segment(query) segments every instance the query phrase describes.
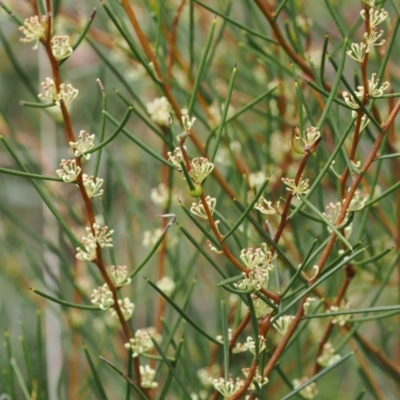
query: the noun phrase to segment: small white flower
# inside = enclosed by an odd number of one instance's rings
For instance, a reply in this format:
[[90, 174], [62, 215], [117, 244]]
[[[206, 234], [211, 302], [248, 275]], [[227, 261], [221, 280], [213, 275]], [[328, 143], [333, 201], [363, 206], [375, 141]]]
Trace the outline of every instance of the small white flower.
[[262, 300], [256, 295], [251, 295], [251, 297], [256, 318], [259, 319], [263, 318], [267, 315], [272, 313], [274, 311], [272, 307], [269, 306], [266, 302]]
[[245, 343], [236, 342], [234, 347], [232, 349], [232, 354], [236, 354], [240, 353], [245, 352], [248, 350], [249, 350], [248, 345], [249, 344]]
[[281, 180], [287, 187], [286, 189], [292, 193], [292, 194], [298, 198], [300, 198], [300, 195], [308, 193], [309, 183], [308, 179], [302, 180], [301, 178], [299, 183], [297, 184], [295, 183], [295, 179], [283, 178]]
[[[131, 317], [133, 313], [135, 308], [135, 304], [131, 302], [129, 298], [127, 297], [126, 297], [122, 300], [117, 300], [125, 320], [127, 320]], [[118, 318], [118, 314], [114, 308], [111, 308], [110, 311], [112, 317], [114, 318]]]
[[[359, 109], [359, 105], [358, 104], [354, 99], [352, 95], [348, 92], [347, 91], [343, 91], [343, 95], [342, 93], [345, 103], [354, 110], [358, 110]], [[358, 94], [357, 97], [359, 97]]]
[[206, 387], [211, 386], [213, 382], [213, 380], [217, 378], [219, 374], [219, 369], [218, 365], [215, 364], [210, 367], [206, 367], [198, 370], [197, 375], [199, 379], [201, 384]]
[[185, 114], [183, 114], [181, 118], [183, 127], [185, 132], [189, 132], [191, 129], [193, 125], [196, 120], [196, 118], [194, 117], [190, 118], [189, 115]]
[[68, 57], [72, 54], [73, 50], [71, 46], [71, 38], [68, 36], [64, 35], [62, 36], [54, 36], [51, 40], [51, 46], [53, 55], [56, 60], [61, 60]]
[[224, 399], [228, 399], [231, 397], [243, 387], [244, 383], [244, 381], [238, 378], [237, 378], [235, 382], [233, 379], [224, 380], [226, 379], [219, 377], [221, 378], [215, 379], [213, 379], [212, 383], [214, 387], [217, 391], [221, 393]]
[[167, 186], [163, 183], [160, 183], [157, 188], [152, 188], [151, 191], [150, 197], [154, 204], [155, 204], [163, 208], [167, 205], [169, 198], [169, 191]]
[[150, 327], [145, 329], [140, 329], [135, 332], [134, 337], [129, 340], [130, 341], [123, 346], [128, 350], [131, 349], [132, 351], [132, 358], [138, 357], [139, 354], [146, 353], [153, 349], [154, 345], [151, 339], [151, 337], [158, 342], [161, 342], [161, 337], [156, 331], [154, 327]]
[[42, 88], [44, 92], [44, 94], [42, 94], [42, 93], [38, 95], [38, 98], [49, 101], [55, 103], [58, 101], [58, 95], [56, 87], [54, 82], [52, 78], [47, 77], [44, 82], [41, 83]]
[[62, 159], [60, 165], [61, 169], [56, 170], [57, 175], [61, 178], [63, 179], [63, 181], [68, 183], [76, 181], [77, 177], [80, 173], [81, 172], [81, 168], [80, 167], [76, 165], [76, 160], [74, 159], [67, 159], [69, 160]]
[[47, 16], [41, 16], [40, 18], [37, 16], [31, 16], [33, 17], [26, 18], [23, 25], [18, 28], [26, 37], [20, 39], [21, 42], [26, 43], [34, 41], [36, 42], [33, 48], [35, 51], [38, 47], [38, 43], [45, 35], [47, 27]]
[[[192, 203], [192, 205], [190, 209], [191, 213], [200, 218], [208, 220], [208, 217], [201, 201], [198, 202], [200, 203]], [[206, 197], [206, 202], [210, 211], [211, 215], [212, 215], [215, 209], [216, 205], [216, 198], [212, 198], [209, 196]]]
[[[372, 78], [368, 80], [368, 93], [370, 97], [381, 97], [384, 93], [389, 87], [390, 83], [386, 81], [381, 84], [383, 85], [380, 85], [380, 83], [379, 79], [376, 79], [377, 74], [373, 73], [371, 77]], [[358, 91], [356, 93], [359, 98], [362, 99], [364, 95], [364, 88], [363, 86], [359, 86], [357, 87]]]
[[119, 266], [116, 268], [113, 264], [110, 269], [111, 271], [111, 275], [113, 278], [115, 285], [118, 287], [122, 286], [127, 285], [131, 282], [131, 278], [128, 275], [128, 271], [126, 266]]
[[56, 104], [60, 106], [60, 101], [64, 101], [63, 102], [66, 107], [76, 98], [79, 93], [80, 92], [76, 89], [70, 84], [67, 84], [64, 83], [60, 84], [60, 89], [57, 98]]
[[[382, 8], [378, 10], [378, 9], [371, 7], [369, 10], [369, 21], [371, 28], [374, 28], [378, 25], [386, 20], [388, 16], [388, 12], [386, 11]], [[360, 12], [361, 17], [365, 20], [366, 20], [366, 13], [364, 9]]]
[[356, 43], [352, 43], [350, 47], [351, 47], [351, 49], [347, 51], [347, 54], [356, 61], [361, 64], [363, 61], [366, 52], [369, 52], [369, 50], [365, 43], [359, 43], [361, 44]]
[[323, 367], [327, 367], [335, 363], [341, 359], [341, 357], [339, 354], [335, 354], [335, 350], [330, 342], [328, 342], [324, 344], [323, 349], [321, 354], [317, 359], [318, 364], [322, 366]]
[[[265, 378], [260, 375], [258, 367], [252, 379], [252, 383], [249, 385], [248, 390], [256, 390], [256, 387], [254, 383], [256, 383], [261, 387], [265, 385], [269, 382], [269, 380], [266, 376]], [[242, 371], [246, 378], [248, 377], [250, 370], [250, 368], [243, 368]]]
[[274, 328], [278, 330], [279, 333], [283, 336], [286, 334], [292, 322], [295, 317], [293, 316], [282, 316], [277, 320], [276, 320], [274, 324], [273, 323]]
[[298, 141], [302, 141], [304, 146], [304, 150], [307, 150], [313, 147], [315, 144], [320, 138], [321, 136], [320, 131], [318, 131], [316, 127], [310, 127], [305, 130], [305, 132], [303, 132], [303, 136], [301, 137], [299, 132], [297, 128], [295, 139]]
[[311, 303], [315, 301], [315, 298], [309, 297], [308, 297], [303, 306], [304, 314], [305, 315], [309, 314], [308, 313], [309, 308], [311, 304]]
[[378, 31], [376, 28], [372, 28], [369, 35], [368, 36], [367, 31], [364, 35], [364, 37], [366, 41], [367, 47], [366, 52], [370, 51], [372, 46], [379, 46], [383, 45], [386, 41], [385, 39], [380, 40], [383, 34], [383, 30]]
[[218, 248], [214, 246], [210, 240], [207, 240], [207, 243], [211, 251], [216, 252], [214, 253], [221, 255], [219, 254], [223, 254], [223, 251], [218, 249]]
[[198, 157], [200, 158], [194, 158], [191, 163], [192, 167], [192, 168], [189, 173], [189, 174], [195, 183], [201, 184], [208, 176], [213, 170], [214, 168], [214, 164], [208, 161], [208, 159], [203, 157]]
[[91, 155], [92, 154], [86, 154], [86, 151], [87, 152], [94, 147], [94, 142], [95, 136], [94, 134], [90, 135], [87, 131], [81, 130], [78, 137], [78, 141], [74, 142], [69, 142], [69, 144], [74, 151], [74, 155], [77, 157], [82, 156], [87, 160], [89, 160]]
[[358, 190], [356, 190], [348, 208], [348, 212], [352, 212], [359, 211], [363, 209], [365, 204], [367, 200], [367, 197], [362, 195], [362, 193]]
[[[303, 397], [303, 398], [311, 400], [312, 399], [318, 394], [318, 390], [315, 382], [312, 382], [299, 392]], [[293, 385], [295, 389], [300, 386], [309, 379], [308, 377], [304, 377], [302, 378], [293, 380]]]
[[[248, 336], [246, 340], [247, 346], [249, 351], [254, 355], [256, 355], [256, 344], [254, 339], [250, 336]], [[260, 353], [266, 349], [266, 340], [264, 337], [260, 336], [259, 337], [259, 353]]]
[[101, 286], [96, 289], [94, 289], [92, 294], [91, 295], [91, 303], [99, 306], [99, 308], [103, 310], [107, 310], [112, 306], [114, 305], [113, 295], [106, 283], [102, 286]]
[[96, 242], [102, 247], [113, 247], [111, 235], [114, 233], [114, 230], [108, 230], [108, 226], [101, 226], [95, 223], [93, 224], [94, 236], [91, 229], [92, 228], [87, 227], [85, 228], [88, 234], [88, 239], [94, 242]]
[[86, 237], [82, 237], [82, 243], [84, 246], [85, 250], [84, 250], [79, 247], [76, 248], [77, 254], [76, 253], [76, 258], [83, 261], [91, 261], [95, 259], [96, 257], [96, 246], [97, 248], [96, 242], [93, 238], [93, 237], [88, 238]]
[[181, 149], [178, 147], [177, 147], [172, 151], [174, 152], [169, 152], [167, 153], [168, 157], [168, 160], [178, 168], [178, 170], [181, 170], [181, 161], [183, 161], [183, 157]]
[[89, 176], [85, 174], [84, 173], [82, 177], [83, 179], [83, 183], [85, 187], [88, 197], [91, 198], [98, 196], [102, 196], [104, 191], [101, 188], [103, 184], [104, 180], [93, 176]]
[[254, 208], [261, 212], [263, 214], [271, 215], [276, 214], [279, 207], [279, 204], [275, 207], [272, 206], [272, 202], [271, 201], [267, 201], [262, 195], [259, 199], [259, 201], [255, 204]]
[[248, 177], [248, 179], [249, 187], [253, 189], [254, 187], [257, 191], [265, 181], [266, 180], [266, 176], [264, 172], [262, 171], [257, 171], [259, 172], [250, 173]]
[[243, 272], [243, 279], [237, 283], [233, 285], [239, 289], [247, 290], [250, 289], [254, 291], [258, 291], [263, 288], [267, 288], [269, 280], [269, 269], [262, 267], [258, 267], [253, 269], [247, 274]]
[[141, 387], [146, 388], [154, 389], [154, 388], [158, 387], [158, 383], [153, 381], [157, 372], [148, 365], [143, 366], [141, 364], [139, 367], [141, 376]]
[[171, 106], [166, 97], [160, 97], [162, 98], [157, 98], [152, 102], [146, 103], [146, 107], [151, 119], [157, 124], [163, 126], [168, 126], [171, 122], [171, 118], [170, 113], [171, 115], [172, 110]]
[[262, 243], [262, 248], [246, 248], [241, 250], [240, 257], [243, 263], [248, 269], [252, 269], [256, 268], [260, 266], [262, 267], [271, 269], [273, 267], [271, 264], [273, 257], [270, 251], [266, 250], [266, 243]]
[[[231, 328], [229, 328], [228, 331], [228, 341], [230, 342], [232, 340], [233, 336], [233, 332]], [[224, 340], [223, 335], [217, 335], [216, 338], [219, 342], [224, 343]]]
[[168, 276], [164, 276], [161, 280], [157, 281], [156, 285], [168, 296], [170, 296], [174, 290], [176, 286], [174, 281], [169, 277]]
[[[351, 314], [341, 314], [343, 315], [338, 315], [333, 317], [331, 322], [333, 323], [331, 324], [337, 324], [340, 326], [344, 326], [349, 319], [351, 318]], [[332, 306], [326, 311], [329, 312], [345, 311], [350, 309], [350, 303], [346, 303], [342, 300], [339, 307], [335, 306]]]
[[155, 245], [156, 243], [160, 238], [163, 232], [164, 231], [160, 228], [157, 228], [157, 229], [150, 231], [145, 231], [143, 236], [143, 240], [142, 242], [143, 246], [147, 247], [151, 247]]

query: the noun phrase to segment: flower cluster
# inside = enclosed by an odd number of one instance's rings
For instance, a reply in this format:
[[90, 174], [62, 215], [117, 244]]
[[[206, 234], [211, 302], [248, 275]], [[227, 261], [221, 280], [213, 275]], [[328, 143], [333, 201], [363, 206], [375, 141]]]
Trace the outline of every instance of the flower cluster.
[[[311, 400], [312, 399], [318, 394], [318, 390], [315, 382], [312, 382], [304, 388], [299, 392], [302, 396], [303, 398]], [[294, 379], [293, 381], [293, 385], [295, 389], [302, 385], [307, 381], [310, 379], [308, 377], [304, 377], [300, 379]]]
[[311, 304], [311, 303], [315, 301], [315, 299], [316, 298], [308, 297], [303, 305], [304, 316], [308, 314], [309, 308]]
[[273, 325], [276, 330], [283, 336], [286, 334], [292, 322], [295, 317], [293, 316], [281, 316], [281, 317], [277, 319], [275, 323]]
[[62, 159], [60, 165], [61, 169], [56, 170], [57, 175], [61, 178], [63, 179], [63, 181], [68, 183], [76, 181], [77, 178], [81, 171], [80, 167], [76, 165], [76, 160], [74, 159], [67, 159], [69, 160]]
[[99, 306], [99, 308], [103, 310], [107, 310], [112, 306], [114, 305], [113, 295], [106, 283], [102, 286], [101, 286], [96, 289], [94, 289], [92, 294], [91, 295], [91, 303]]
[[56, 36], [52, 37], [51, 42], [51, 46], [53, 55], [56, 60], [60, 60], [64, 59], [68, 57], [72, 54], [73, 50], [71, 46], [71, 38], [68, 36], [64, 35], [62, 36]]
[[104, 180], [93, 176], [89, 176], [85, 174], [83, 174], [82, 178], [88, 197], [91, 198], [102, 195], [104, 191], [101, 188], [103, 184]]
[[[201, 201], [198, 202], [200, 203], [192, 203], [192, 205], [190, 209], [191, 213], [200, 218], [205, 219], [207, 220], [208, 218], [207, 214], [203, 205]], [[216, 205], [216, 198], [212, 198], [209, 196], [206, 197], [206, 202], [210, 211], [211, 215], [212, 215], [215, 209]]]
[[[135, 308], [135, 304], [131, 302], [129, 298], [127, 297], [126, 297], [122, 300], [118, 300], [118, 304], [120, 308], [125, 320], [127, 320], [131, 317], [133, 313]], [[117, 320], [118, 316], [117, 311], [113, 308], [111, 310], [110, 308], [111, 316]]]
[[206, 387], [211, 385], [213, 384], [213, 380], [217, 378], [219, 374], [219, 369], [218, 365], [214, 364], [210, 367], [208, 367], [202, 368], [197, 371], [197, 375], [202, 385]]
[[24, 43], [32, 42], [36, 42], [33, 48], [35, 51], [38, 47], [38, 43], [45, 35], [47, 27], [47, 16], [40, 16], [42, 17], [35, 16], [31, 16], [33, 17], [26, 18], [23, 25], [18, 28], [26, 37], [19, 40]]
[[219, 392], [220, 392], [224, 399], [228, 399], [231, 397], [243, 387], [244, 383], [245, 382], [241, 379], [237, 378], [235, 382], [233, 379], [231, 379], [225, 380], [225, 379], [221, 377], [217, 379], [213, 379], [212, 383], [215, 389]]
[[90, 227], [85, 228], [88, 234], [88, 237], [82, 237], [82, 243], [84, 246], [85, 250], [83, 250], [79, 247], [76, 249], [77, 253], [76, 258], [80, 260], [85, 260], [87, 261], [94, 260], [96, 256], [96, 250], [97, 244], [101, 247], [113, 247], [111, 236], [114, 231], [108, 229], [107, 225], [102, 227], [94, 222], [93, 227], [93, 231]]
[[[333, 323], [331, 324], [337, 324], [340, 326], [344, 326], [349, 319], [351, 318], [351, 314], [341, 314], [343, 315], [338, 315], [333, 317], [331, 322]], [[346, 303], [342, 300], [339, 307], [337, 306], [332, 306], [326, 311], [328, 312], [332, 312], [345, 311], [350, 309], [350, 303]]]
[[[266, 377], [262, 377], [259, 372], [259, 371], [258, 367], [254, 375], [251, 383], [248, 388], [248, 389], [253, 391], [257, 389], [256, 388], [255, 383], [257, 383], [259, 387], [261, 387], [265, 385], [269, 382], [269, 379]], [[247, 378], [250, 372], [250, 368], [243, 368], [242, 371], [246, 378]]]
[[262, 195], [259, 199], [259, 201], [255, 204], [254, 208], [261, 212], [263, 214], [271, 215], [279, 213], [279, 201], [274, 208], [271, 201], [267, 201]]
[[186, 109], [182, 109], [181, 112], [182, 114], [181, 119], [184, 131], [189, 133], [196, 119], [195, 117], [190, 118], [190, 117], [188, 114], [188, 110]]
[[266, 176], [264, 172], [262, 171], [257, 171], [259, 172], [250, 173], [248, 177], [248, 183], [250, 188], [255, 189], [259, 189], [266, 179]]
[[156, 331], [154, 327], [150, 327], [146, 329], [140, 329], [135, 332], [134, 337], [129, 340], [129, 342], [124, 345], [125, 349], [132, 350], [132, 358], [138, 357], [139, 354], [145, 353], [153, 349], [154, 345], [151, 339], [152, 336], [157, 342], [161, 342], [161, 337]]
[[[325, 211], [323, 214], [332, 224], [336, 225], [339, 215], [341, 211], [342, 205], [340, 202], [333, 203], [331, 202], [326, 206]], [[344, 234], [345, 238], [349, 238], [352, 232], [352, 224], [348, 224], [344, 229]], [[347, 214], [344, 220], [342, 224], [346, 224], [347, 218]], [[333, 232], [331, 228], [327, 227], [328, 232], [331, 233]]]
[[144, 388], [154, 389], [154, 388], [158, 387], [158, 383], [153, 381], [157, 372], [148, 365], [144, 366], [140, 365], [139, 370], [140, 368], [141, 382], [141, 387]]
[[86, 154], [88, 151], [94, 147], [94, 142], [95, 136], [93, 133], [92, 135], [87, 132], [83, 130], [81, 130], [79, 134], [78, 139], [76, 142], [69, 142], [69, 144], [74, 151], [74, 155], [77, 157], [83, 156], [86, 160], [89, 160], [91, 155], [90, 154]]
[[339, 354], [335, 354], [335, 350], [330, 342], [328, 342], [324, 344], [323, 349], [321, 354], [317, 359], [318, 364], [322, 366], [323, 367], [327, 367], [333, 364], [341, 359], [341, 357]]
[[201, 184], [208, 176], [212, 172], [214, 168], [214, 164], [208, 161], [208, 159], [203, 157], [200, 157], [192, 159], [191, 164], [192, 168], [189, 172], [189, 174], [192, 179], [194, 183]]
[[177, 167], [178, 170], [181, 170], [181, 162], [183, 161], [183, 157], [181, 149], [178, 147], [177, 147], [172, 151], [174, 152], [168, 152], [167, 154], [168, 156], [168, 160]]
[[169, 277], [168, 276], [163, 276], [159, 281], [158, 280], [156, 284], [166, 295], [170, 296], [174, 290], [176, 286], [174, 281]]
[[[301, 136], [298, 128], [296, 127], [294, 140], [292, 140], [292, 149], [297, 152], [302, 154], [304, 151], [308, 151], [314, 147], [319, 140], [321, 136], [320, 131], [315, 127], [310, 127], [305, 130]], [[302, 148], [298, 148], [297, 142], [302, 143]]]
[[113, 264], [110, 269], [111, 270], [110, 272], [116, 286], [118, 287], [122, 286], [127, 285], [131, 282], [131, 278], [128, 275], [128, 271], [126, 266], [121, 266], [115, 267]]
[[282, 178], [282, 182], [288, 187], [286, 189], [299, 199], [301, 194], [308, 194], [309, 183], [308, 179], [303, 180], [301, 178], [298, 184], [296, 184], [295, 179], [286, 178]]
[[269, 280], [269, 272], [273, 267], [272, 260], [273, 262], [273, 256], [266, 248], [266, 244], [262, 243], [262, 248], [248, 248], [242, 249], [240, 257], [243, 263], [249, 271], [243, 272], [243, 279], [237, 283], [235, 283], [235, 286], [241, 289], [251, 289], [255, 291], [261, 290], [261, 288], [267, 288]]
[[272, 307], [265, 302], [256, 295], [251, 295], [251, 297], [256, 318], [259, 319], [264, 318], [266, 315], [270, 314], [274, 311]]
[[[370, 32], [368, 35], [367, 31], [364, 35], [365, 43], [352, 43], [349, 50], [347, 52], [348, 55], [356, 61], [361, 64], [363, 62], [365, 54], [370, 52], [372, 46], [380, 46], [384, 44], [385, 40], [381, 38], [383, 34], [383, 31], [377, 29], [377, 26], [386, 20], [389, 14], [383, 8], [379, 9], [375, 8], [375, 4], [373, 0], [369, 0], [364, 2], [370, 7], [368, 10], [368, 17], [370, 28]], [[365, 20], [367, 20], [366, 10], [365, 12], [364, 8], [360, 13], [361, 17]]]
[[160, 98], [156, 98], [153, 102], [146, 103], [146, 107], [151, 119], [157, 124], [161, 126], [168, 126], [172, 120], [170, 115], [172, 111], [171, 106], [165, 96]]
[[271, 252], [266, 249], [266, 243], [262, 243], [262, 248], [246, 248], [241, 250], [240, 258], [245, 266], [249, 269], [253, 269], [261, 267], [271, 269], [272, 267], [272, 263], [273, 257]]
[[152, 188], [151, 191], [150, 197], [154, 204], [155, 204], [163, 208], [165, 208], [168, 202], [169, 198], [169, 191], [167, 186], [163, 183], [160, 183], [157, 188]]
[[59, 106], [61, 101], [67, 106], [71, 104], [74, 99], [76, 98], [79, 93], [79, 91], [70, 84], [66, 84], [64, 83], [60, 84], [58, 93], [54, 82], [52, 79], [47, 77], [45, 81], [41, 83], [44, 93], [39, 94], [38, 98], [52, 102]]
[[[256, 355], [256, 344], [254, 339], [250, 336], [248, 336], [246, 340], [246, 343], [249, 351], [254, 355]], [[259, 337], [259, 353], [260, 353], [266, 349], [266, 340], [264, 337], [260, 336]]]

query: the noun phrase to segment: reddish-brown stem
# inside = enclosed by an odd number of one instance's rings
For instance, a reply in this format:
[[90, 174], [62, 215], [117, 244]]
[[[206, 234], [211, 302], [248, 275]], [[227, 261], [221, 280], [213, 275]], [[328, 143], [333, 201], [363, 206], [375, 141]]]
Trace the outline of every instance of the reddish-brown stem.
[[172, 70], [174, 62], [174, 52], [173, 50], [175, 46], [177, 32], [177, 28], [179, 20], [180, 17], [184, 6], [186, 2], [186, 0], [182, 0], [182, 1], [178, 8], [171, 27], [171, 38], [169, 42], [170, 46], [168, 59], [167, 76], [168, 79], [172, 79]]
[[[348, 208], [356, 190], [364, 174], [374, 160], [387, 131], [400, 111], [400, 101], [398, 101], [385, 123], [381, 125], [382, 131], [378, 136], [370, 152], [361, 169], [362, 174], [356, 176], [343, 202], [342, 208], [337, 220], [336, 223], [338, 225], [342, 223], [347, 213]], [[304, 303], [308, 297], [307, 294], [301, 301], [295, 317], [286, 333], [270, 359], [264, 370], [263, 376], [268, 376], [278, 360], [296, 328], [304, 312], [303, 307]], [[316, 282], [333, 248], [336, 238], [336, 234], [332, 233], [329, 241], [317, 264], [319, 272], [309, 282], [310, 285]]]
[[[113, 306], [115, 310], [123, 330], [126, 342], [132, 337], [128, 323], [125, 319], [120, 306], [118, 302], [117, 289], [108, 274], [102, 255], [101, 247], [97, 244], [96, 251], [96, 257], [93, 261], [97, 266], [104, 280], [112, 294], [114, 302]], [[46, 0], [46, 6], [48, 18], [47, 33], [46, 37], [43, 42], [51, 67], [54, 82], [58, 94], [60, 91], [61, 77], [59, 69], [59, 65], [53, 54], [51, 46], [51, 26], [52, 19], [51, 0]], [[92, 202], [87, 193], [83, 181], [83, 172], [78, 175], [77, 180], [78, 188], [85, 206], [88, 221], [93, 235], [95, 236], [94, 226], [95, 222], [95, 215]], [[74, 142], [75, 140], [71, 119], [67, 108], [63, 100], [60, 100], [60, 106], [62, 114], [68, 142], [70, 141]], [[137, 383], [141, 388], [141, 376], [139, 366], [139, 362], [137, 358], [133, 360]], [[76, 158], [76, 164], [83, 170], [80, 158]]]

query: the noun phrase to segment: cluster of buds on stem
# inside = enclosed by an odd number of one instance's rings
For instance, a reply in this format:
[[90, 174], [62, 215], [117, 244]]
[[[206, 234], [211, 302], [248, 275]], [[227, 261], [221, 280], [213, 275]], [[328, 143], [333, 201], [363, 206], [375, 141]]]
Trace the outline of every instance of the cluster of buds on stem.
[[76, 165], [76, 160], [74, 159], [67, 159], [69, 160], [62, 159], [60, 165], [61, 169], [56, 170], [57, 175], [61, 178], [62, 178], [64, 182], [70, 183], [76, 181], [77, 178], [81, 171], [80, 167]]
[[162, 98], [157, 98], [152, 102], [146, 103], [146, 107], [151, 119], [157, 124], [161, 126], [168, 126], [172, 121], [171, 116], [172, 108], [166, 97], [160, 97]]
[[139, 354], [147, 353], [155, 347], [151, 338], [158, 342], [161, 342], [161, 337], [156, 331], [154, 327], [150, 327], [145, 329], [140, 329], [135, 332], [134, 337], [129, 340], [129, 342], [124, 345], [127, 350], [132, 350], [132, 358], [138, 357]]
[[35, 16], [31, 16], [33, 17], [26, 18], [23, 25], [18, 28], [25, 36], [19, 40], [24, 43], [32, 42], [36, 42], [33, 48], [35, 51], [38, 47], [38, 42], [45, 36], [47, 28], [47, 16], [40, 16], [42, 17]]
[[64, 83], [60, 84], [58, 92], [54, 82], [52, 78], [47, 77], [45, 81], [41, 83], [44, 93], [39, 94], [38, 97], [40, 99], [52, 102], [59, 106], [61, 101], [63, 102], [65, 106], [69, 106], [79, 93], [80, 92], [70, 84], [66, 84]]
[[87, 152], [94, 147], [94, 143], [95, 135], [87, 132], [83, 130], [81, 130], [79, 134], [78, 139], [76, 142], [69, 142], [69, 144], [74, 151], [74, 155], [77, 157], [83, 156], [86, 160], [89, 160], [91, 155]]
[[[313, 151], [315, 147], [318, 143], [321, 137], [320, 131], [316, 127], [312, 127], [308, 128], [301, 134], [299, 128], [295, 127], [295, 133], [294, 138], [291, 142], [291, 149], [297, 153], [302, 154], [306, 152]], [[299, 147], [298, 142], [300, 145]]]

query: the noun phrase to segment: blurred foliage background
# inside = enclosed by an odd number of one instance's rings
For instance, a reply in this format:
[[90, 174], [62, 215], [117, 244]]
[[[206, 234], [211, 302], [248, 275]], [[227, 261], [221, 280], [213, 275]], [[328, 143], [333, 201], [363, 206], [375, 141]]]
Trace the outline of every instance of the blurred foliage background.
[[[98, 386], [85, 358], [82, 343], [86, 344], [109, 398], [123, 398], [127, 389], [123, 380], [97, 358], [101, 354], [122, 370], [127, 370], [127, 354], [121, 343], [119, 327], [100, 313], [61, 307], [31, 292], [29, 288], [41, 290], [57, 298], [89, 304], [90, 292], [103, 282], [94, 265], [76, 262], [74, 249], [28, 179], [0, 173], [0, 329], [4, 334], [5, 347], [0, 351], [0, 393], [11, 393], [11, 398], [23, 399], [15, 368], [8, 362], [11, 353], [30, 391], [37, 385], [37, 399], [99, 399]], [[280, 182], [282, 176], [294, 177], [301, 157], [290, 153], [289, 142], [298, 123], [297, 103], [294, 82], [299, 82], [311, 114], [319, 120], [321, 99], [302, 81], [307, 75], [293, 64], [282, 49], [217, 16], [216, 33], [200, 87], [204, 105], [195, 104], [196, 130], [202, 142], [206, 143], [213, 128], [218, 124], [232, 68], [238, 66], [228, 117], [279, 83], [279, 88], [228, 124], [215, 163], [242, 203], [247, 205], [248, 191], [254, 195], [258, 186], [249, 187], [247, 177], [258, 172], [271, 176], [265, 195], [274, 202], [288, 193]], [[70, 110], [75, 131], [99, 132], [101, 117], [101, 92], [95, 80], [100, 79], [107, 94], [107, 111], [120, 122], [130, 102], [141, 115], [145, 115], [145, 104], [162, 95], [128, 47], [99, 2], [90, 0], [83, 2], [64, 0], [55, 2], [55, 31], [77, 38], [95, 6], [97, 13], [87, 37], [62, 67], [64, 80], [80, 91]], [[0, 21], [0, 134], [7, 138], [30, 172], [54, 176], [60, 160], [69, 156], [63, 128], [54, 112], [21, 106], [20, 100], [36, 102], [41, 82], [51, 73], [43, 48], [33, 51], [30, 44], [20, 43], [21, 34], [12, 19], [1, 9]], [[161, 227], [162, 209], [151, 201], [151, 192], [161, 181], [161, 164], [121, 134], [105, 150], [99, 173], [105, 180], [104, 195], [96, 205], [96, 211], [114, 231], [114, 250], [106, 254], [107, 264], [127, 265], [132, 271], [151, 250], [143, 242], [145, 232]], [[194, 31], [190, 30], [189, 4], [184, 5], [176, 33], [176, 53], [171, 62], [171, 49], [168, 42], [180, 2], [173, 0], [133, 0], [132, 4], [142, 27], [154, 48], [158, 42], [158, 57], [181, 109], [188, 106], [194, 79], [214, 13], [194, 3]], [[169, 229], [165, 271], [177, 284], [172, 298], [181, 305], [193, 278], [197, 279], [187, 310], [188, 315], [214, 337], [221, 332], [220, 300], [235, 301], [216, 284], [221, 278], [175, 225]], [[339, 60], [342, 38], [324, 1], [314, 0], [305, 2], [288, 0], [278, 22], [292, 46], [319, 70], [325, 37], [329, 35], [328, 50], [335, 60]], [[347, 399], [366, 398], [398, 399], [398, 375], [389, 370], [356, 340], [363, 361], [354, 357], [320, 380], [318, 399]], [[365, 260], [399, 244], [399, 197], [394, 191], [367, 214], [355, 215], [352, 243], [362, 239], [367, 246]], [[396, 270], [398, 251], [394, 250], [377, 261], [360, 267], [347, 295], [354, 308], [368, 307], [379, 291], [379, 305], [398, 304], [399, 288]], [[141, 276], [157, 281], [158, 252], [125, 290], [137, 306], [131, 323], [133, 329], [154, 325], [158, 295]], [[181, 324], [178, 333], [187, 335], [184, 346], [185, 363], [178, 366], [178, 372], [192, 393], [199, 395], [204, 389], [196, 372], [209, 364], [209, 344], [191, 328]], [[281, 248], [295, 266], [302, 261], [316, 236], [322, 241], [328, 237], [327, 227], [298, 214], [282, 238]], [[290, 379], [305, 375], [316, 353], [307, 350], [316, 344], [326, 319], [311, 321], [279, 364]], [[45, 189], [78, 238], [84, 234], [82, 205], [73, 186], [47, 181]], [[392, 317], [362, 323], [357, 332], [389, 358], [398, 352], [398, 317]], [[206, 4], [245, 26], [272, 38], [271, 30], [253, 1], [203, 1]], [[170, 180], [173, 190], [170, 212], [206, 248], [204, 236], [183, 211], [180, 202], [189, 208], [192, 202], [185, 183], [175, 171]], [[362, 41], [361, 1], [330, 1], [352, 41]], [[374, 166], [363, 185], [365, 191], [377, 183], [380, 193], [398, 182], [398, 162], [395, 158]], [[155, 133], [159, 129], [146, 117], [147, 124], [134, 112], [126, 127], [131, 133], [160, 155], [163, 143]], [[218, 199], [218, 210], [231, 226], [242, 214], [214, 179], [209, 178], [206, 191]], [[305, 176], [312, 181], [317, 176], [337, 142], [330, 125], [324, 134], [324, 146], [311, 157]], [[229, 242], [237, 256], [241, 248], [259, 245], [263, 238], [246, 220]], [[334, 173], [328, 173], [312, 200], [321, 211], [329, 202], [338, 200]], [[400, 89], [400, 47], [398, 39], [394, 43], [385, 76], [395, 93]], [[271, 374], [267, 398], [280, 399], [289, 389], [278, 368]], [[35, 1], [9, 0], [5, 3], [22, 18], [35, 14]], [[350, 120], [350, 111], [334, 105], [331, 115], [341, 136]], [[323, 287], [325, 297], [335, 298], [343, 278], [338, 273]], [[347, 60], [344, 74], [354, 87], [360, 82], [355, 63]], [[130, 33], [128, 21], [118, 1], [108, 1], [108, 6]], [[277, 277], [271, 278], [273, 288], [290, 279], [291, 272], [280, 262]], [[376, 134], [371, 124], [360, 145], [361, 157], [367, 153]], [[5, 148], [0, 147], [0, 167], [15, 169], [15, 164]], [[377, 72], [384, 53], [371, 52], [369, 72]], [[211, 256], [230, 277], [236, 271], [225, 258]], [[385, 1], [390, 16], [384, 28], [389, 33], [397, 17], [390, 2]], [[179, 316], [171, 307], [166, 307], [165, 325], [170, 328]], [[331, 83], [336, 75], [332, 65], [326, 61], [325, 80]], [[173, 382], [171, 400], [184, 398], [179, 385]], [[237, 355], [237, 370], [250, 362], [246, 355]], [[399, 148], [397, 133], [389, 139], [389, 150]], [[379, 108], [384, 122], [388, 115], [388, 105], [383, 101]], [[347, 164], [343, 157], [338, 157], [334, 168], [340, 171]], [[199, 156], [197, 148], [188, 140], [188, 155]], [[340, 343], [345, 333], [338, 330], [333, 334], [335, 342]], [[274, 333], [270, 339], [272, 348], [281, 338]], [[159, 372], [162, 381], [168, 370], [164, 365]], [[106, 135], [115, 128], [107, 122]], [[337, 256], [340, 249], [338, 244], [330, 262]], [[162, 31], [158, 33], [160, 6]], [[210, 399], [212, 390], [200, 395]], [[378, 384], [378, 390], [371, 382], [371, 375]], [[281, 2], [269, 1], [275, 9]], [[257, 221], [262, 224], [262, 216], [255, 214]], [[374, 184], [376, 169], [380, 174]], [[345, 344], [343, 354], [350, 352]]]

